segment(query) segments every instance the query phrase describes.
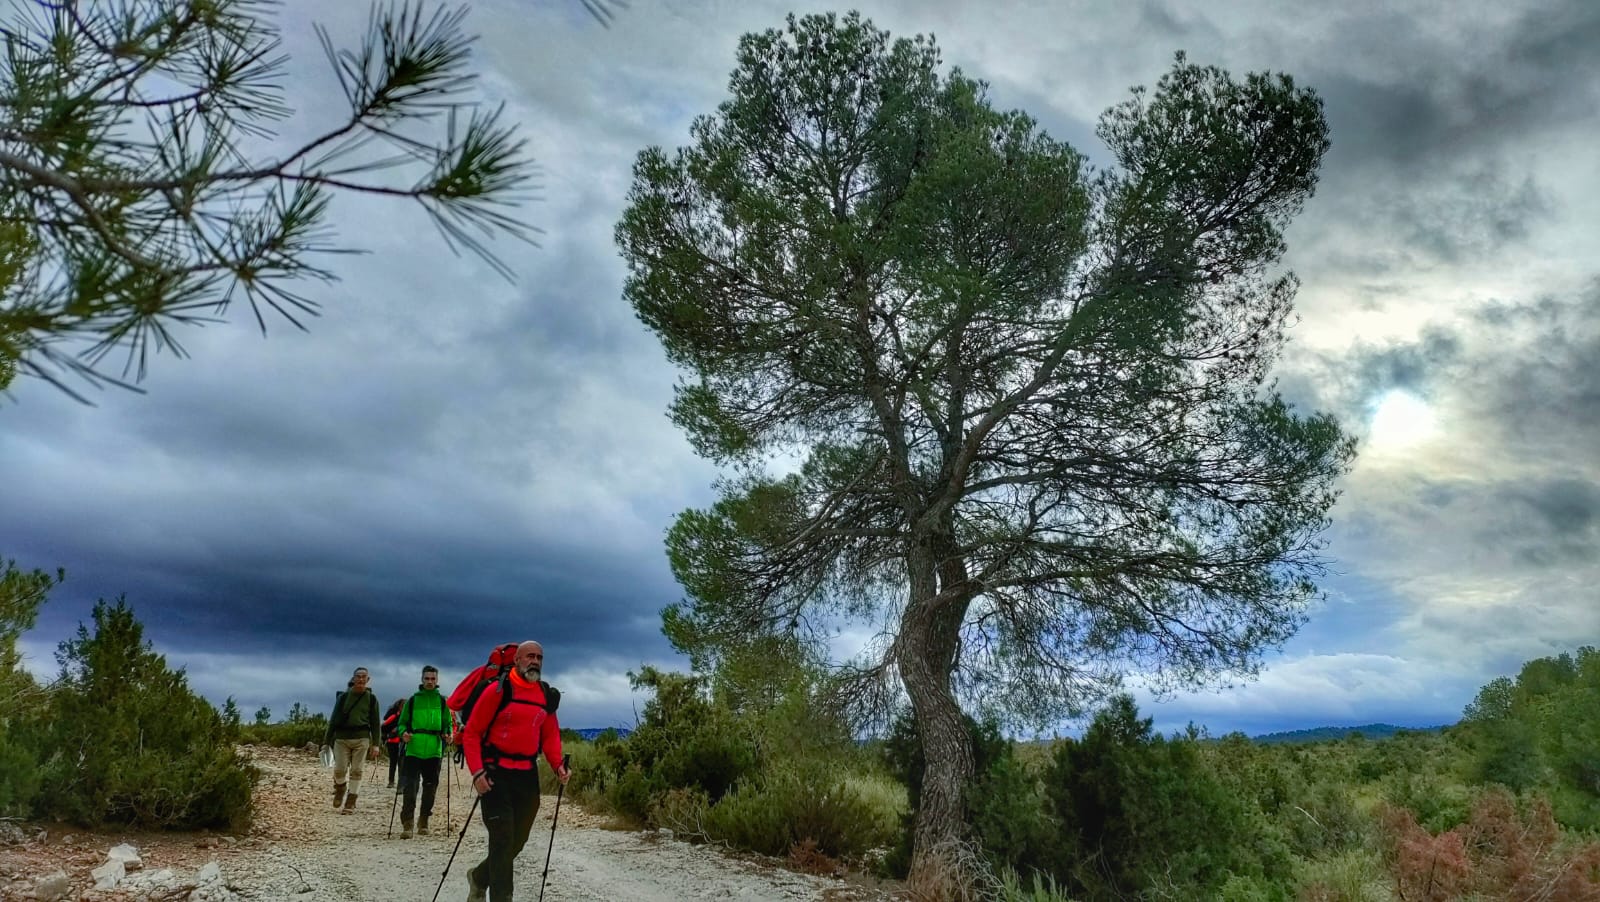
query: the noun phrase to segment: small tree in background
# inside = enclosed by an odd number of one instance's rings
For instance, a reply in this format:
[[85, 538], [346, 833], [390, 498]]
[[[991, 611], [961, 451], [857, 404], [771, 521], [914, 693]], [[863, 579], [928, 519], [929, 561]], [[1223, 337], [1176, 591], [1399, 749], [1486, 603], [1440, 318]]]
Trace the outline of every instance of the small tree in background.
[[1152, 719], [1140, 719], [1132, 697], [1120, 695], [1096, 717], [1081, 740], [1062, 739], [1044, 776], [1045, 792], [1060, 832], [1061, 849], [1055, 861], [1057, 878], [1092, 899], [1167, 898], [1211, 898], [1232, 870], [1248, 870], [1252, 835], [1243, 802], [1209, 772], [1191, 737], [1169, 740], [1152, 732]]
[[65, 576], [61, 569], [53, 576], [41, 570], [26, 571], [19, 569], [13, 560], [0, 561], [0, 816], [27, 812], [40, 787], [38, 760], [43, 745], [48, 702], [47, 691], [22, 667], [18, 643], [21, 635], [33, 626], [49, 591]]
[[91, 827], [113, 822], [149, 827], [244, 829], [250, 822], [255, 771], [235, 753], [229, 728], [215, 708], [189, 688], [183, 670], [170, 671], [163, 656], [154, 652], [132, 610], [120, 597], [114, 605], [99, 600], [93, 610], [93, 631], [81, 623], [75, 637], [61, 643], [56, 658], [62, 670], [49, 702], [52, 724], [48, 748], [55, 750], [45, 764], [44, 813]]

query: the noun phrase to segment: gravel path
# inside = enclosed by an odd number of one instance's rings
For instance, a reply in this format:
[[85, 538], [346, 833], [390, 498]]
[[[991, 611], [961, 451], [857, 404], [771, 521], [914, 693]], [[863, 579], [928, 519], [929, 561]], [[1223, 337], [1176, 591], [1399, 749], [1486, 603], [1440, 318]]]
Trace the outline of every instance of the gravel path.
[[[365, 785], [354, 815], [340, 815], [331, 808], [331, 778], [312, 753], [262, 748], [252, 751], [264, 774], [257, 791], [257, 821], [247, 838], [160, 834], [63, 834], [0, 849], [0, 898], [23, 898], [40, 877], [60, 867], [72, 881], [71, 900], [185, 899], [151, 887], [95, 891], [87, 870], [105, 861], [105, 850], [122, 841], [140, 848], [144, 874], [171, 868], [179, 885], [195, 882], [200, 868], [214, 860], [221, 868], [221, 884], [193, 895], [194, 899], [317, 902], [426, 902], [431, 899], [459, 835], [464, 837], [438, 899], [459, 902], [466, 897], [465, 869], [485, 857], [485, 833], [477, 817], [462, 833], [470, 793], [463, 772], [452, 785], [448, 828], [443, 784], [436, 804], [432, 835], [400, 840], [397, 817], [393, 838], [387, 838], [392, 790], [382, 787], [387, 765], [369, 761], [367, 775], [378, 774], [378, 786]], [[765, 860], [665, 838], [659, 833], [607, 829], [608, 822], [563, 799], [543, 898], [552, 902], [677, 902], [696, 899], [876, 902], [896, 897], [866, 882], [792, 872]], [[556, 799], [545, 796], [533, 833], [516, 866], [517, 900], [537, 900]]]

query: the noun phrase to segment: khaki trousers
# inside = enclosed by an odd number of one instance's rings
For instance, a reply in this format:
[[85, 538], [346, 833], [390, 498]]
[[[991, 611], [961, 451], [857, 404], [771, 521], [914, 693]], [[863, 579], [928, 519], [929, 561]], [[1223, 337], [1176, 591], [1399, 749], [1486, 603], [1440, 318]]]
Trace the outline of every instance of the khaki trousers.
[[366, 755], [370, 742], [369, 738], [364, 737], [357, 739], [335, 739], [333, 744], [334, 762], [334, 785], [345, 784], [348, 776], [347, 792], [351, 795], [359, 794]]

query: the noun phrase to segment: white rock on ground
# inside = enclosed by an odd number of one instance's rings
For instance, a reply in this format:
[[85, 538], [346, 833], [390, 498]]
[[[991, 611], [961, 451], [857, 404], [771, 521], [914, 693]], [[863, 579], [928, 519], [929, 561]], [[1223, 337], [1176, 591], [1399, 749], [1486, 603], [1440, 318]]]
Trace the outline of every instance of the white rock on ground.
[[114, 858], [91, 870], [91, 875], [94, 879], [94, 889], [106, 891], [116, 888], [125, 875], [125, 869], [122, 860]]
[[55, 902], [65, 896], [70, 888], [70, 882], [65, 872], [59, 870], [42, 878], [35, 884], [32, 892], [32, 898], [41, 902]]
[[108, 861], [115, 860], [121, 861], [126, 872], [139, 871], [142, 867], [142, 860], [137, 848], [130, 844], [124, 843], [112, 847], [107, 853]]

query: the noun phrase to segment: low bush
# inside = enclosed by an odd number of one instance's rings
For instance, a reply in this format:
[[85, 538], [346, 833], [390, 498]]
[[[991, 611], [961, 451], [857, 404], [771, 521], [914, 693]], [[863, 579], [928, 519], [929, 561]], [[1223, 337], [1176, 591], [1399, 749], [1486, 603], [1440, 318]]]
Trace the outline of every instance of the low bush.
[[668, 787], [638, 764], [629, 764], [606, 790], [605, 799], [612, 812], [636, 823], [648, 824], [650, 811], [656, 795], [665, 791]]
[[38, 812], [93, 828], [111, 822], [150, 828], [222, 828], [242, 831], [250, 822], [256, 770], [234, 750], [234, 730], [207, 701], [189, 689], [184, 672], [168, 670], [165, 659], [152, 651], [132, 610], [120, 599], [114, 606], [99, 601], [93, 610], [94, 632], [80, 624], [76, 638], [61, 643], [57, 656], [62, 673], [50, 695], [51, 730], [46, 745], [49, 755], [42, 763]]
[[245, 724], [238, 727], [238, 739], [239, 743], [285, 748], [297, 748], [308, 744], [321, 746], [326, 730], [327, 720], [325, 715], [319, 713], [301, 720], [267, 724]]
[[1318, 859], [1303, 859], [1299, 861], [1293, 883], [1296, 902], [1388, 902], [1393, 899], [1392, 882], [1378, 853], [1369, 849], [1354, 849]]
[[1151, 732], [1151, 719], [1139, 719], [1132, 697], [1119, 696], [1094, 720], [1081, 741], [1062, 740], [1044, 776], [1044, 790], [1055, 822], [1060, 825], [1061, 850], [1054, 873], [1074, 891], [1092, 900], [1135, 898], [1148, 895], [1176, 898], [1212, 898], [1231, 874], [1257, 872], [1261, 862], [1250, 860], [1252, 818], [1242, 801], [1206, 770], [1193, 737], [1168, 740]]
[[1004, 868], [999, 874], [1000, 884], [996, 902], [1074, 902], [1060, 887], [1054, 877], [1036, 872], [1028, 879], [1023, 879], [1014, 869]]
[[796, 845], [809, 840], [819, 853], [836, 858], [858, 858], [871, 849], [887, 844], [896, 829], [891, 814], [876, 806], [871, 798], [857, 792], [831, 762], [803, 759], [786, 761], [730, 792], [708, 810], [705, 816], [707, 838], [773, 856], [788, 856]]
[[1538, 795], [1522, 805], [1505, 789], [1496, 785], [1477, 797], [1466, 822], [1435, 834], [1422, 825], [1409, 809], [1387, 804], [1379, 810], [1389, 865], [1398, 892], [1404, 899], [1440, 902], [1466, 897], [1502, 899], [1559, 899], [1568, 902], [1600, 902], [1600, 842], [1564, 841], [1549, 804]]

